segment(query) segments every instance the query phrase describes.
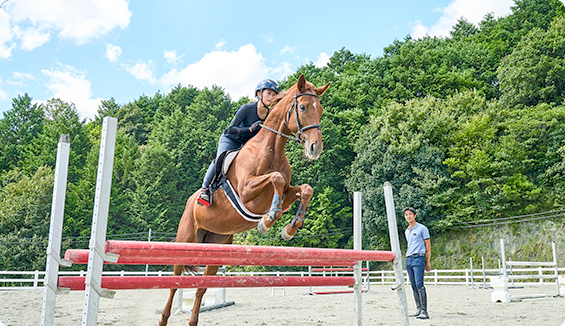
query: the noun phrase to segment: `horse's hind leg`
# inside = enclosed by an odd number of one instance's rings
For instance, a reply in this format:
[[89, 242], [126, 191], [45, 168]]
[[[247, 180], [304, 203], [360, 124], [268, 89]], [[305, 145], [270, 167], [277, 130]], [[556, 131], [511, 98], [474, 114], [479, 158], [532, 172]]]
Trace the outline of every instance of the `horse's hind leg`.
[[299, 207], [293, 220], [286, 226], [282, 230], [281, 235], [284, 240], [291, 240], [297, 232], [303, 225], [308, 205], [313, 195], [313, 189], [307, 184], [303, 185], [289, 188], [285, 193], [285, 198], [288, 198], [288, 204], [285, 199], [284, 207], [287, 207], [295, 201], [296, 199], [301, 198]]
[[[195, 294], [194, 305], [192, 311], [191, 317], [189, 322], [189, 326], [197, 326], [199, 316], [200, 308], [202, 301], [204, 295], [208, 288], [198, 288]], [[216, 274], [220, 266], [213, 266], [207, 265], [204, 274], [205, 276], [212, 275], [216, 275]]]
[[[159, 320], [158, 323], [159, 326], [166, 326], [168, 322], [168, 318], [170, 317], [173, 299], [177, 289], [170, 289], [170, 293], [167, 302]], [[183, 270], [184, 265], [175, 265], [174, 268], [174, 275], [177, 276], [181, 275]]]
[[[207, 289], [205, 288], [199, 288], [196, 290], [195, 297], [191, 317], [189, 322], [189, 326], [197, 326], [202, 299]], [[212, 233], [207, 233], [204, 239], [204, 243], [216, 243], [231, 244], [233, 239], [233, 235], [220, 235]], [[212, 275], [216, 275], [216, 274], [220, 266], [213, 266], [209, 265], [205, 267], [204, 276]]]

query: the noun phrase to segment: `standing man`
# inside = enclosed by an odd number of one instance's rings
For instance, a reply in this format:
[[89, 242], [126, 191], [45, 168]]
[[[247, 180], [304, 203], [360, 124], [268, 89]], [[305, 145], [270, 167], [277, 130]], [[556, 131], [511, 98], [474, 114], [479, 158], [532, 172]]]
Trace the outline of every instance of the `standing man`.
[[406, 207], [403, 211], [404, 216], [409, 225], [405, 232], [407, 243], [406, 262], [406, 266], [418, 311], [409, 317], [415, 317], [419, 319], [429, 319], [427, 308], [427, 297], [426, 290], [424, 286], [424, 271], [431, 271], [430, 259], [431, 255], [431, 244], [429, 231], [426, 226], [416, 222], [416, 210], [412, 207]]

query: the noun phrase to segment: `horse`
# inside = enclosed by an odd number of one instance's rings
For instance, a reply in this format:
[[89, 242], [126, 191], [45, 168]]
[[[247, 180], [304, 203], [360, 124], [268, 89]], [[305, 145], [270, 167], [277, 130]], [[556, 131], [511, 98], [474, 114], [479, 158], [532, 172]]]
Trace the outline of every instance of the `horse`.
[[[252, 212], [263, 215], [258, 221], [250, 221], [242, 217], [233, 207], [221, 189], [214, 190], [212, 206], [208, 207], [197, 204], [198, 190], [188, 200], [177, 230], [176, 242], [232, 244], [233, 235], [257, 227], [261, 233], [267, 232], [282, 215], [282, 208], [288, 208], [296, 200], [300, 199], [299, 207], [293, 220], [283, 228], [281, 236], [286, 240], [290, 240], [303, 225], [309, 202], [314, 194], [311, 185], [290, 186], [291, 176], [291, 168], [285, 153], [285, 146], [288, 140], [292, 139], [303, 145], [306, 157], [311, 160], [320, 158], [323, 147], [320, 122], [323, 109], [318, 98], [328, 89], [330, 83], [317, 88], [302, 75], [296, 83], [285, 92], [278, 94], [277, 103], [271, 110], [262, 125], [260, 131], [243, 146], [228, 170], [227, 177], [247, 209]], [[189, 326], [196, 326], [198, 322], [200, 306], [207, 288], [199, 288], [196, 292]], [[171, 289], [166, 305], [158, 322], [159, 326], [167, 325], [176, 289]], [[203, 275], [216, 275], [219, 266], [207, 265]], [[186, 266], [174, 265], [174, 276], [181, 275]]]

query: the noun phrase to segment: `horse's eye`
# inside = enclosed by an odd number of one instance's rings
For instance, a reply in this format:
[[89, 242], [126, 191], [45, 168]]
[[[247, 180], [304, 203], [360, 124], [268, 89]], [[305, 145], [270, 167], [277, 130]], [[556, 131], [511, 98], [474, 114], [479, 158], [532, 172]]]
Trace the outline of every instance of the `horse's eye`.
[[301, 111], [305, 111], [306, 110], [306, 106], [304, 104], [300, 104], [300, 106], [299, 106]]

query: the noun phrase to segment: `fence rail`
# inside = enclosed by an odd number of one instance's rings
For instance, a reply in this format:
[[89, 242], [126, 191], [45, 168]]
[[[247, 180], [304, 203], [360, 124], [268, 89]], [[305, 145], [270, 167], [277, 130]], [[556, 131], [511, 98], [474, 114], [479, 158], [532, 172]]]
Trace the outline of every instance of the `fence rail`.
[[[470, 269], [448, 270], [438, 269], [426, 273], [424, 277], [425, 284], [444, 285], [461, 285], [470, 286], [483, 283], [485, 287], [490, 276], [503, 274], [500, 269]], [[36, 271], [0, 271], [0, 290], [27, 290], [43, 288], [45, 271], [34, 270]], [[511, 280], [519, 280], [521, 284], [555, 284], [555, 282], [544, 281], [544, 277], [550, 279], [556, 276], [543, 273], [555, 273], [555, 268], [534, 267], [536, 268], [513, 268], [507, 277]], [[226, 275], [237, 276], [352, 276], [354, 272], [346, 271], [335, 271], [330, 272], [324, 271], [319, 272], [297, 271], [283, 272], [275, 271], [273, 272], [226, 272]], [[395, 283], [394, 270], [381, 270], [379, 271], [369, 271], [369, 283], [376, 285], [389, 285]], [[158, 271], [123, 271], [103, 271], [103, 276], [171, 276], [174, 272]], [[86, 271], [59, 271], [59, 276], [86, 276]], [[363, 271], [362, 276], [367, 282], [367, 272]], [[565, 273], [565, 268], [558, 268], [559, 273]], [[405, 281], [408, 282], [408, 278], [404, 270]]]

